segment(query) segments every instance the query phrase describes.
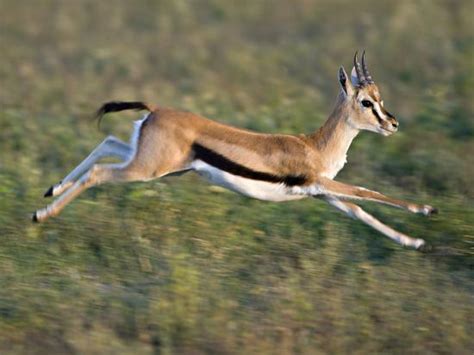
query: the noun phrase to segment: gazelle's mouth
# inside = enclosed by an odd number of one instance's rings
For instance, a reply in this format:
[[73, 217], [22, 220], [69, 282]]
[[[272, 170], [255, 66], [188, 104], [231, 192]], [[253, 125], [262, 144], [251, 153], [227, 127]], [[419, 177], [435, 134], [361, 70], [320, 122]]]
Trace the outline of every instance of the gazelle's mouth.
[[398, 128], [387, 128], [381, 125], [379, 126], [380, 132], [380, 133], [384, 135], [384, 136], [388, 136], [393, 134], [397, 132], [398, 130]]

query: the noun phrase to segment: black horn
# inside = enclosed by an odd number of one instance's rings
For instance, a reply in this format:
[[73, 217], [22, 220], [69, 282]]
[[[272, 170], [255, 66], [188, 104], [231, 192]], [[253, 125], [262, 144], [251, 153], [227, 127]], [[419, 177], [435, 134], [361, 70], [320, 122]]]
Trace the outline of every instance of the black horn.
[[365, 49], [362, 55], [362, 63], [363, 73], [367, 83], [369, 84], [373, 84], [374, 82], [368, 70], [367, 63], [366, 65], [365, 58]]
[[356, 72], [358, 78], [360, 83], [360, 86], [362, 86], [366, 84], [366, 79], [363, 72], [361, 65], [358, 60], [358, 53], [356, 50], [354, 57], [354, 65]]

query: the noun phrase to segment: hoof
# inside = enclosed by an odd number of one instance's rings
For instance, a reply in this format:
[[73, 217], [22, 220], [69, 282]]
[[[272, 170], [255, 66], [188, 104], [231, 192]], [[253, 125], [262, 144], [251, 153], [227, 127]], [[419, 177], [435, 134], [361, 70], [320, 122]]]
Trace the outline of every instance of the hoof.
[[423, 208], [423, 214], [426, 216], [431, 216], [435, 214], [438, 214], [438, 209], [430, 206], [429, 205], [425, 205]]
[[426, 254], [430, 254], [433, 253], [434, 249], [435, 248], [431, 245], [427, 244], [424, 244], [417, 248], [417, 251], [419, 251]]
[[45, 197], [50, 197], [54, 195], [54, 191], [55, 187], [57, 187], [61, 186], [62, 182], [61, 180], [58, 184], [53, 185], [45, 192], [44, 197], [47, 198]]
[[426, 247], [426, 244], [424, 240], [422, 239], [416, 239], [416, 240], [413, 246], [414, 246], [416, 250], [424, 250], [422, 249]]
[[46, 197], [50, 197], [53, 196], [53, 190], [54, 186], [51, 186], [44, 194], [45, 199]]
[[37, 213], [35, 211], [32, 216], [32, 221], [36, 223], [37, 223], [39, 222], [37, 217]]

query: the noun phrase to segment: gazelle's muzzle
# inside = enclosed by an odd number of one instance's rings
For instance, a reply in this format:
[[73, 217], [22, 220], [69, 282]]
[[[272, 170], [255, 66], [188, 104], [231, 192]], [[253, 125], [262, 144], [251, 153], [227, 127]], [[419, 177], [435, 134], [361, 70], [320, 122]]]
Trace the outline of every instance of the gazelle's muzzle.
[[385, 135], [390, 135], [396, 132], [397, 132], [399, 125], [398, 121], [393, 117], [389, 117], [389, 118], [381, 120], [380, 123], [380, 127], [383, 131], [381, 132]]

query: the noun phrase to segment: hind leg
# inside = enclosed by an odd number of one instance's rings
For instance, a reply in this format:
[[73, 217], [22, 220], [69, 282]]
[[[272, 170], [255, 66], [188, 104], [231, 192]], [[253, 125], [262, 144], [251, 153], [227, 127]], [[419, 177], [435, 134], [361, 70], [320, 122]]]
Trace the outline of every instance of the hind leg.
[[53, 202], [46, 207], [36, 211], [33, 215], [33, 221], [37, 222], [41, 222], [60, 213], [63, 208], [77, 197], [81, 193], [88, 188], [107, 182], [120, 182], [146, 180], [149, 176], [145, 176], [129, 165], [125, 166], [122, 164], [96, 164], [91, 169], [75, 182], [74, 182], [72, 186]]
[[43, 196], [45, 197], [54, 196], [58, 196], [73, 185], [76, 180], [86, 172], [99, 160], [105, 157], [117, 157], [125, 162], [129, 159], [133, 153], [133, 149], [130, 145], [125, 143], [114, 136], [108, 136], [105, 140], [94, 149], [86, 159], [85, 159], [75, 168], [59, 183], [50, 187]]

